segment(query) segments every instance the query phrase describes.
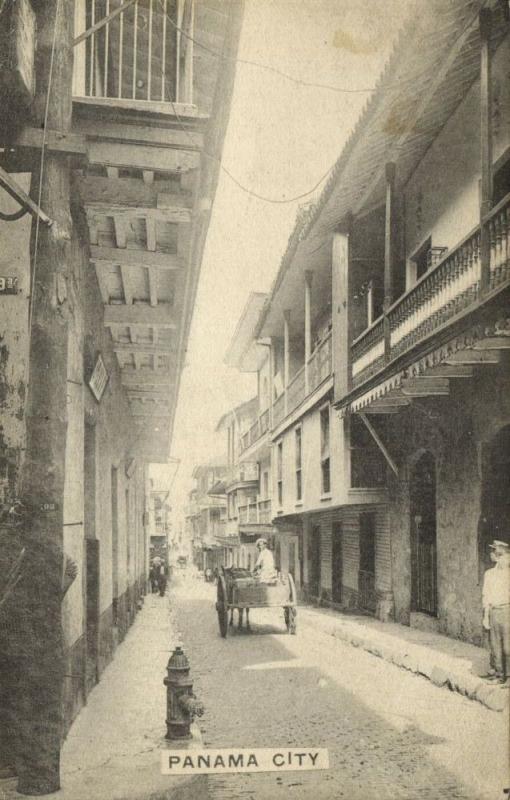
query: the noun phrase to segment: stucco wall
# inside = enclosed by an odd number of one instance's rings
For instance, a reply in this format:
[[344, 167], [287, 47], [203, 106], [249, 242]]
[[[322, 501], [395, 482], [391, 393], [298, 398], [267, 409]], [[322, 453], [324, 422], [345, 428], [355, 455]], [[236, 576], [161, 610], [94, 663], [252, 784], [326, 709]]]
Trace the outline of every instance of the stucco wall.
[[480, 557], [481, 502], [483, 474], [482, 451], [502, 427], [510, 423], [510, 378], [507, 371], [487, 367], [469, 380], [451, 381], [451, 397], [412, 403], [411, 409], [399, 414], [389, 441], [392, 449], [403, 468], [401, 480], [392, 482], [390, 514], [392, 538], [395, 610], [397, 621], [409, 623], [411, 578], [409, 477], [415, 461], [427, 449], [436, 458], [438, 623], [439, 630], [449, 635], [479, 643], [481, 639], [481, 577], [484, 565]]

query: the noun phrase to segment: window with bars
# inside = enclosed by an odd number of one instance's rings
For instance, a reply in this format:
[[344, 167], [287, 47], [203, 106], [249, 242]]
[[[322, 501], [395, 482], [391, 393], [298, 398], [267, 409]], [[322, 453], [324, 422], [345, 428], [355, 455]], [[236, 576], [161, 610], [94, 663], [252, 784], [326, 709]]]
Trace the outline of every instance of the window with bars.
[[320, 434], [321, 440], [320, 444], [321, 462], [321, 490], [322, 494], [329, 494], [331, 490], [330, 471], [330, 410], [329, 405], [324, 407], [320, 411]]
[[74, 93], [92, 97], [102, 97], [159, 102], [192, 103], [193, 19], [193, 0], [137, 0], [124, 11], [115, 14], [125, 0], [86, 0], [78, 5], [75, 20], [77, 30], [89, 30], [105, 19], [105, 23], [75, 48]]
[[283, 443], [281, 440], [277, 445], [277, 471], [276, 469], [277, 477], [277, 498], [279, 507], [281, 507], [283, 503]]
[[302, 430], [300, 426], [295, 429], [295, 465], [296, 487], [296, 500], [299, 501], [302, 499]]

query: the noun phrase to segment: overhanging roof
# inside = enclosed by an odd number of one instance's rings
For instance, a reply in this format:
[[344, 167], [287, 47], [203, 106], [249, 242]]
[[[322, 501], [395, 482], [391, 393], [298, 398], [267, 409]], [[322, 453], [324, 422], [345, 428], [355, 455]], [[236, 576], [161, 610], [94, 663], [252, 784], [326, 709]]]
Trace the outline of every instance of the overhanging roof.
[[[281, 315], [279, 303], [273, 303], [275, 296], [306, 269], [326, 267], [330, 264], [332, 235], [351, 213], [354, 217], [385, 200], [384, 166], [393, 160], [397, 165], [397, 180], [401, 186], [408, 180], [430, 146], [479, 75], [480, 57], [479, 10], [488, 4], [485, 0], [431, 0], [426, 4], [419, 4], [419, 13], [413, 14], [400, 33], [392, 54], [378, 82], [317, 201], [306, 205], [299, 212], [268, 301], [262, 311], [255, 333], [259, 337], [269, 335], [273, 315]], [[500, 3], [491, 2], [494, 9], [492, 46], [497, 47], [507, 29]]]
[[257, 372], [266, 354], [264, 346], [255, 342], [254, 335], [260, 314], [268, 295], [265, 293], [251, 292], [243, 310], [223, 362], [228, 366], [233, 367], [242, 372]]

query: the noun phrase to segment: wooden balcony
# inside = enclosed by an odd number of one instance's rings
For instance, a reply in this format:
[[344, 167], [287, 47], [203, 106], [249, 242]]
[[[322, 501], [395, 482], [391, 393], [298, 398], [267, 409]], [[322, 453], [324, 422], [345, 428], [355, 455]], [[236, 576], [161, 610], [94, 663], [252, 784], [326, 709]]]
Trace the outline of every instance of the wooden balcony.
[[300, 368], [290, 381], [288, 387], [274, 402], [272, 412], [272, 420], [273, 428], [277, 426], [287, 415], [291, 413], [327, 379], [332, 373], [332, 337], [330, 331], [312, 353], [307, 364]]
[[259, 467], [257, 462], [245, 462], [233, 467], [229, 472], [225, 480], [227, 487], [230, 487], [237, 484], [242, 484], [257, 483], [259, 479]]
[[73, 94], [78, 97], [117, 100], [125, 107], [142, 109], [156, 103], [163, 112], [168, 104], [180, 104], [182, 112], [193, 103], [193, 74], [195, 26], [195, 0], [132, 0], [131, 4], [123, 0], [77, 0], [75, 7], [75, 65], [73, 77]]
[[239, 522], [241, 524], [269, 524], [271, 521], [271, 500], [260, 500], [257, 502], [254, 501], [247, 504], [238, 506]]
[[240, 452], [243, 452], [254, 444], [268, 432], [270, 427], [270, 410], [266, 408], [258, 417], [246, 433], [241, 437], [240, 444]]
[[352, 384], [354, 388], [363, 384], [382, 369], [385, 365], [397, 359], [431, 337], [438, 331], [480, 305], [486, 296], [491, 296], [507, 285], [510, 274], [510, 196], [507, 195], [491, 212], [485, 220], [490, 240], [489, 277], [487, 290], [484, 296], [481, 290], [481, 232], [479, 226], [462, 240], [457, 247], [449, 251], [408, 291], [389, 308], [387, 315], [389, 333], [385, 348], [385, 324], [383, 316], [377, 320], [353, 342], [351, 349], [352, 365]]

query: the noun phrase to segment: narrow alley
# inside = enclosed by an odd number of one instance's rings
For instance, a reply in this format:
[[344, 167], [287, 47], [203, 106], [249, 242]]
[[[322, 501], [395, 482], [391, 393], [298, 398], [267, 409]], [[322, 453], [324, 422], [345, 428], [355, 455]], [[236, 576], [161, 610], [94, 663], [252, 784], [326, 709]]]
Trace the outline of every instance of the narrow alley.
[[344, 798], [351, 800], [435, 798], [469, 798], [473, 800], [498, 800], [503, 797], [507, 768], [506, 743], [507, 715], [488, 710], [480, 704], [436, 686], [423, 679], [319, 631], [305, 612], [298, 615], [298, 635], [288, 636], [280, 609], [252, 609], [250, 633], [237, 630], [237, 621], [226, 640], [219, 636], [215, 607], [215, 587], [198, 581], [183, 581], [171, 589], [172, 612], [191, 663], [196, 692], [207, 708], [201, 723], [205, 747], [329, 747], [330, 769], [322, 773], [300, 772], [208, 776], [205, 797], [221, 800], [232, 798], [263, 800], [281, 797], [308, 798]]

